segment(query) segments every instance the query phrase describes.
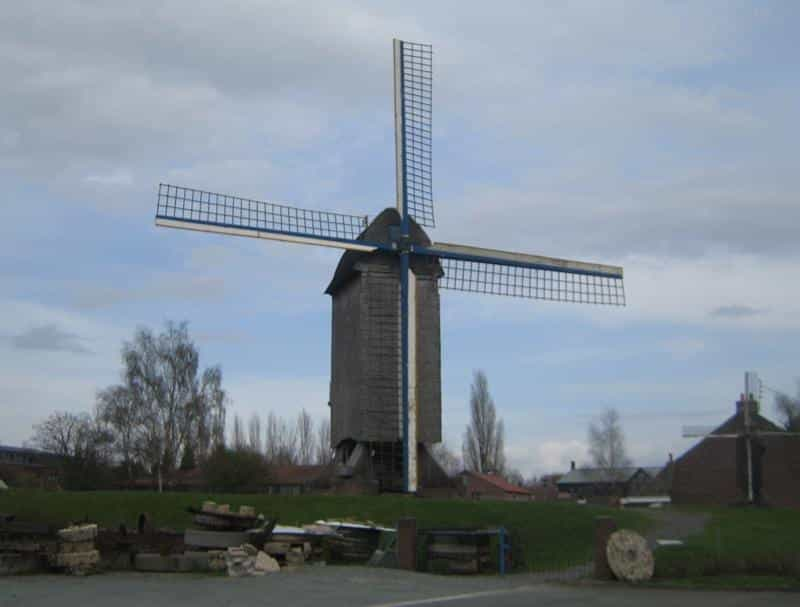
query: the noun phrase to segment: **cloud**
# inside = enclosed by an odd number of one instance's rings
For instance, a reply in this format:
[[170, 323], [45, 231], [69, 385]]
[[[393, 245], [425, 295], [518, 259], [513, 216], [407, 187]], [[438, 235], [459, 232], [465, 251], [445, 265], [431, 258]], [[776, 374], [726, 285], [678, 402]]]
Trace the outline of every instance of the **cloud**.
[[506, 451], [507, 459], [511, 467], [521, 470], [524, 475], [536, 474], [537, 475], [564, 472], [568, 470], [572, 461], [579, 465], [587, 463], [588, 451], [587, 446], [583, 441], [567, 438], [560, 440], [551, 438], [532, 442], [529, 447], [524, 447], [518, 444], [511, 444], [507, 446]]
[[133, 184], [133, 176], [129, 171], [122, 169], [117, 169], [108, 173], [89, 175], [85, 177], [84, 181], [89, 184], [96, 184], [102, 186], [129, 186]]
[[47, 324], [35, 327], [11, 337], [9, 341], [14, 348], [25, 350], [36, 350], [56, 352], [88, 353], [89, 349], [84, 345], [85, 339], [73, 333], [61, 330], [56, 324]]
[[213, 299], [222, 297], [225, 285], [224, 279], [217, 277], [196, 277], [184, 274], [166, 275], [153, 278], [138, 286], [104, 287], [90, 284], [75, 290], [74, 301], [77, 306], [82, 309], [95, 309], [109, 307], [121, 304], [129, 304], [137, 302], [151, 302], [168, 299], [189, 300]]
[[763, 310], [758, 309], [751, 306], [733, 304], [735, 305], [726, 305], [717, 307], [710, 312], [709, 315], [715, 318], [729, 318], [734, 319], [751, 317], [763, 314]]

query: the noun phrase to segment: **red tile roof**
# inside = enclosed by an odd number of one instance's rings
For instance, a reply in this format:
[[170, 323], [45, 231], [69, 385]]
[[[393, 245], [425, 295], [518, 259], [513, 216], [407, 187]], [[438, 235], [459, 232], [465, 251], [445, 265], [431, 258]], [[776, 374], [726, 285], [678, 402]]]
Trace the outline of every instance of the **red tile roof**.
[[494, 474], [485, 474], [467, 471], [465, 473], [491, 484], [508, 493], [524, 495], [531, 495], [532, 492], [522, 487], [510, 483], [498, 475]]

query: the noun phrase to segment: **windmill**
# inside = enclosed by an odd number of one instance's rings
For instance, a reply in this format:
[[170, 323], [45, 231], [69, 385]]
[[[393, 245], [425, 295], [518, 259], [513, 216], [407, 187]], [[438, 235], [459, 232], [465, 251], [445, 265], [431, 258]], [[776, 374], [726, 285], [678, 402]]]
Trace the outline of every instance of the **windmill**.
[[[383, 327], [391, 352], [381, 354], [391, 362], [391, 376], [379, 386], [381, 397], [389, 399], [389, 408], [377, 412], [380, 427], [396, 428], [391, 436], [402, 448], [402, 490], [414, 493], [418, 485], [418, 423], [421, 407], [430, 424], [440, 422], [440, 377], [438, 288], [565, 302], [624, 305], [623, 271], [621, 267], [431, 241], [422, 227], [435, 228], [432, 187], [432, 46], [394, 39], [394, 118], [396, 173], [396, 208], [383, 211], [370, 225], [368, 217], [298, 208], [167, 184], [159, 185], [156, 220], [158, 226], [346, 249], [339, 266], [380, 259], [395, 288], [382, 291], [391, 295], [382, 304], [383, 313], [367, 329], [373, 333]], [[425, 362], [418, 360], [418, 343], [432, 344]], [[333, 401], [332, 416], [349, 404]], [[420, 404], [420, 393], [430, 394]], [[429, 432], [427, 439], [436, 438], [437, 432]], [[333, 349], [334, 369], [338, 350]], [[334, 302], [334, 328], [337, 314]], [[358, 363], [353, 368], [363, 371]]]
[[[737, 413], [741, 413], [742, 423], [740, 429], [735, 426], [736, 416], [717, 429], [703, 426], [684, 426], [682, 433], [683, 438], [698, 438], [719, 440], [730, 439], [743, 441], [745, 453], [744, 474], [746, 481], [747, 504], [753, 504], [759, 502], [761, 471], [761, 454], [765, 448], [763, 438], [772, 436], [789, 437], [800, 437], [800, 433], [787, 432], [779, 428], [758, 414], [758, 404], [763, 393], [763, 384], [756, 372], [747, 371], [744, 380], [744, 390], [737, 404]], [[733, 433], [724, 427], [732, 425]]]

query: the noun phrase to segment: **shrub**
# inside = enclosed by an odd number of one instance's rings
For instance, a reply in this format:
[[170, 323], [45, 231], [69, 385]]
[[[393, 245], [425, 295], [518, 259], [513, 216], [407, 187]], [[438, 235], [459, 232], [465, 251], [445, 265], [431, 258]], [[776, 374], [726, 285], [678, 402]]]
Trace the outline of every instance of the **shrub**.
[[206, 460], [203, 466], [204, 477], [210, 490], [235, 493], [246, 492], [255, 492], [263, 489], [268, 473], [268, 467], [262, 455], [249, 449], [231, 449], [218, 446]]

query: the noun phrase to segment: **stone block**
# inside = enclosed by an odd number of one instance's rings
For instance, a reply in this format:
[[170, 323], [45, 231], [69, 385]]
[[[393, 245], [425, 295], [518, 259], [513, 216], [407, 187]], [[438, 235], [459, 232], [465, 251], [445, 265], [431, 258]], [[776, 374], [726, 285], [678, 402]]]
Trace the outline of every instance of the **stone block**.
[[95, 550], [85, 552], [61, 553], [54, 555], [53, 564], [57, 567], [61, 567], [71, 569], [89, 567], [93, 567], [98, 563], [100, 558], [99, 551]]
[[95, 545], [93, 541], [87, 541], [83, 542], [63, 542], [59, 544], [58, 549], [59, 553], [88, 552], [95, 549]]
[[84, 525], [72, 526], [62, 529], [57, 532], [58, 537], [63, 541], [68, 542], [84, 542], [94, 540], [97, 535], [97, 524], [88, 524]]
[[266, 573], [269, 572], [280, 572], [280, 566], [276, 560], [264, 552], [259, 551], [256, 557], [255, 566], [256, 570]]
[[264, 550], [267, 554], [276, 555], [283, 555], [287, 553], [290, 548], [290, 544], [285, 542], [267, 542], [264, 546]]

